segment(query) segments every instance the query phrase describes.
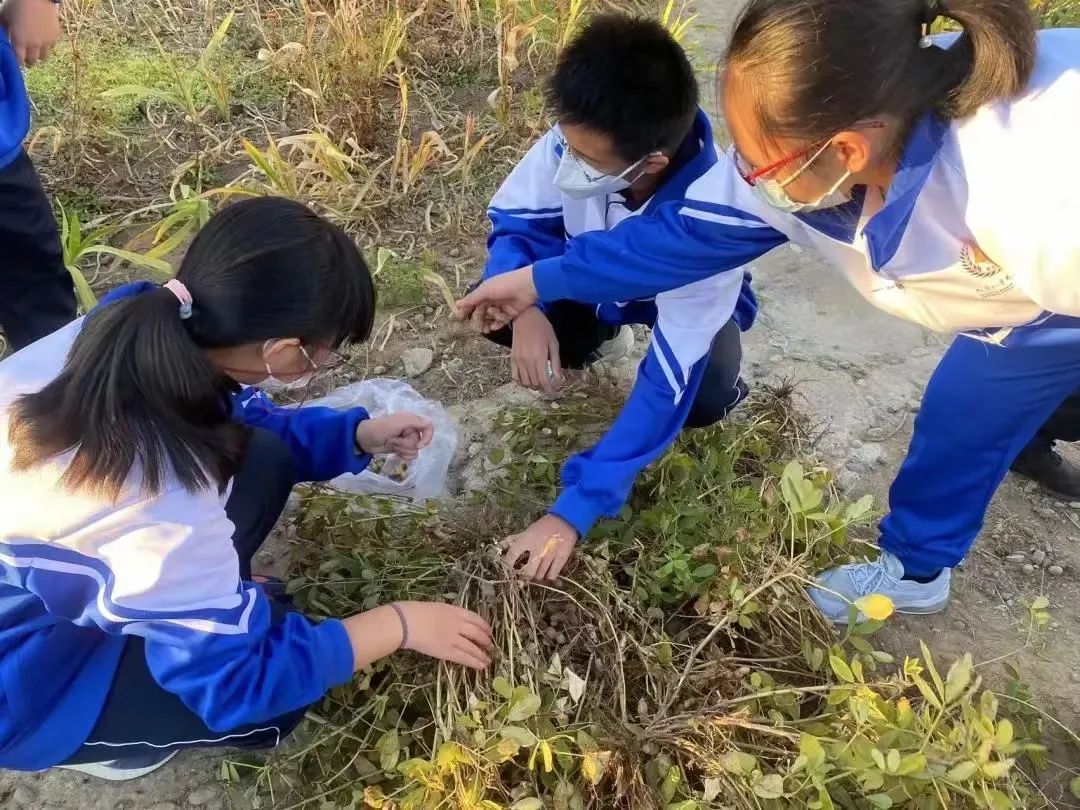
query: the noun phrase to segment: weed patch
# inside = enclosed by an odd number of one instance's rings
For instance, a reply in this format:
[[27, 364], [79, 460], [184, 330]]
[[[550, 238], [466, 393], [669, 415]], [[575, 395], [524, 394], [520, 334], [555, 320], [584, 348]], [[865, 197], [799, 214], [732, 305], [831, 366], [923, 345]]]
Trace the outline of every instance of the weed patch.
[[485, 463], [491, 485], [464, 501], [417, 508], [314, 491], [308, 496], [300, 530], [303, 573], [289, 584], [299, 603], [315, 614], [344, 615], [397, 599], [440, 598], [479, 610], [494, 626], [499, 655], [491, 671], [478, 676], [420, 659], [398, 656], [330, 695], [310, 718], [308, 743], [259, 767], [230, 761], [223, 772], [281, 807], [462, 808], [639, 808], [1026, 807], [1038, 806], [1017, 761], [1042, 750], [1033, 737], [1039, 726], [1012, 722], [996, 694], [984, 689], [966, 654], [942, 672], [924, 647], [922, 658], [897, 664], [869, 641], [880, 620], [836, 637], [809, 605], [804, 588], [815, 570], [859, 550], [848, 532], [871, 518], [870, 502], [845, 503], [834, 496], [826, 470], [775, 461], [796, 453], [797, 424], [784, 397], [759, 400], [743, 421], [691, 435], [648, 471], [640, 482], [631, 507], [592, 537], [558, 586], [521, 584], [507, 577], [493, 557], [492, 543], [544, 508], [555, 488], [558, 465], [569, 450], [596, 436], [611, 414], [597, 400], [556, 403], [541, 410], [507, 410], [497, 417]]

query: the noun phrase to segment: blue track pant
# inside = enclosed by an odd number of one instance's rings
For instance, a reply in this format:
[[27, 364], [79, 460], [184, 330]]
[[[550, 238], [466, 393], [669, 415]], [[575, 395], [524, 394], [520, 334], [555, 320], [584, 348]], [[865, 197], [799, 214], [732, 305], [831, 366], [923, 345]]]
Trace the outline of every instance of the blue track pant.
[[[906, 458], [890, 490], [890, 512], [881, 524], [880, 546], [899, 557], [907, 573], [918, 576], [956, 565], [966, 554], [982, 526], [990, 500], [1018, 453], [1045, 427], [1061, 422], [1059, 407], [1080, 389], [1080, 328], [1044, 326], [1015, 333], [1016, 345], [999, 346], [963, 336], [956, 337], [929, 381]], [[1059, 427], [1050, 438], [1080, 440]]]

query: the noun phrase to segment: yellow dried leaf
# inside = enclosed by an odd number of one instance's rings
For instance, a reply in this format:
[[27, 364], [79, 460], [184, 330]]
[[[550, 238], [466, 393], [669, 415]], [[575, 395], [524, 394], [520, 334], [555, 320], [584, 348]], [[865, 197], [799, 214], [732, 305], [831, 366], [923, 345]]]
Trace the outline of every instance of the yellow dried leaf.
[[894, 611], [894, 604], [890, 598], [881, 594], [871, 594], [855, 600], [855, 604], [863, 614], [869, 619], [878, 621], [882, 621], [888, 619]]

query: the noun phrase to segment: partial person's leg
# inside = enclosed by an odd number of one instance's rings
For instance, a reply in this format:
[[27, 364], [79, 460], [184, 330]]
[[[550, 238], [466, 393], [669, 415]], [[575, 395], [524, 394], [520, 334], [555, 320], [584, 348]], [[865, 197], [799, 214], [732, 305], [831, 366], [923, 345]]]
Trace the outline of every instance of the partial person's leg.
[[[303, 718], [306, 708], [266, 722], [244, 726], [225, 732], [212, 730], [174, 694], [163, 689], [154, 679], [147, 665], [143, 638], [132, 636], [127, 641], [113, 683], [99, 719], [86, 742], [64, 763], [63, 767], [102, 763], [109, 765], [86, 771], [103, 778], [124, 779], [142, 775], [165, 761], [172, 752], [188, 748], [228, 748], [261, 749], [274, 747], [292, 732]], [[273, 621], [279, 622], [287, 612], [280, 606], [272, 604]]]
[[[605, 342], [613, 339], [619, 334], [621, 327], [605, 325], [597, 318], [595, 306], [571, 301], [558, 301], [545, 306], [545, 312], [559, 342], [561, 363], [564, 368], [581, 369], [598, 359], [597, 353]], [[512, 324], [485, 336], [499, 345], [510, 347], [513, 339]]]
[[[85, 772], [107, 779], [135, 778], [164, 763], [171, 753], [184, 748], [206, 747], [266, 748], [275, 746], [297, 726], [304, 714], [304, 709], [264, 723], [238, 728], [226, 733], [212, 731], [172, 693], [159, 686], [147, 667], [143, 639], [132, 636], [127, 642], [107, 701], [89, 739], [64, 765], [89, 765]], [[226, 514], [234, 525], [233, 541], [239, 560], [241, 578], [251, 580], [251, 559], [279, 519], [294, 484], [294, 463], [287, 445], [271, 432], [256, 428], [252, 434], [226, 504]], [[286, 615], [286, 607], [272, 600], [271, 609], [275, 624]]]
[[710, 352], [709, 360], [698, 391], [685, 423], [686, 428], [701, 428], [715, 424], [727, 416], [749, 393], [748, 385], [739, 377], [742, 357], [741, 332], [734, 320], [730, 320], [715, 337]]
[[274, 434], [264, 429], [256, 428], [252, 432], [244, 458], [232, 482], [232, 488], [226, 503], [226, 515], [234, 526], [233, 543], [239, 557], [241, 579], [251, 579], [251, 563], [253, 556], [273, 529], [283, 510], [294, 485], [294, 464], [289, 447]]
[[70, 322], [76, 316], [76, 303], [72, 278], [64, 266], [60, 238], [51, 208], [36, 171], [27, 155], [23, 153], [0, 171], [0, 242], [3, 246], [3, 259], [0, 263], [0, 323], [12, 348], [17, 350], [49, 334]]
[[823, 612], [835, 621], [845, 622], [850, 601], [873, 592], [889, 595], [900, 612], [927, 613], [945, 608], [949, 590], [949, 569], [963, 559], [982, 526], [988, 504], [1017, 454], [1080, 383], [1080, 330], [1062, 330], [1062, 342], [1035, 347], [1005, 348], [960, 336], [954, 341], [928, 383], [907, 456], [890, 490], [890, 512], [881, 523], [881, 560], [871, 563], [846, 566], [824, 573], [811, 594]]
[[1080, 467], [1066, 459], [1055, 451], [1056, 441], [1074, 442], [1080, 440], [1080, 394], [1073, 393], [1052, 415], [1014, 461], [1011, 468], [1014, 472], [1037, 482], [1045, 493], [1057, 498], [1069, 501], [1080, 501]]

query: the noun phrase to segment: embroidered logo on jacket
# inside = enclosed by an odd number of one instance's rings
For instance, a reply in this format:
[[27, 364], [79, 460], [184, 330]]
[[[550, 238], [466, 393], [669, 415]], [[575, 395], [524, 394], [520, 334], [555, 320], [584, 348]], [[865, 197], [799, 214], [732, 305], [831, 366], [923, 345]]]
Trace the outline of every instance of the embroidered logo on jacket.
[[1012, 289], [1014, 285], [1011, 275], [1005, 272], [1003, 268], [986, 256], [977, 245], [964, 243], [961, 248], [960, 262], [965, 272], [976, 279], [984, 280], [989, 283], [976, 287], [976, 293], [981, 297], [992, 297], [1007, 292]]

